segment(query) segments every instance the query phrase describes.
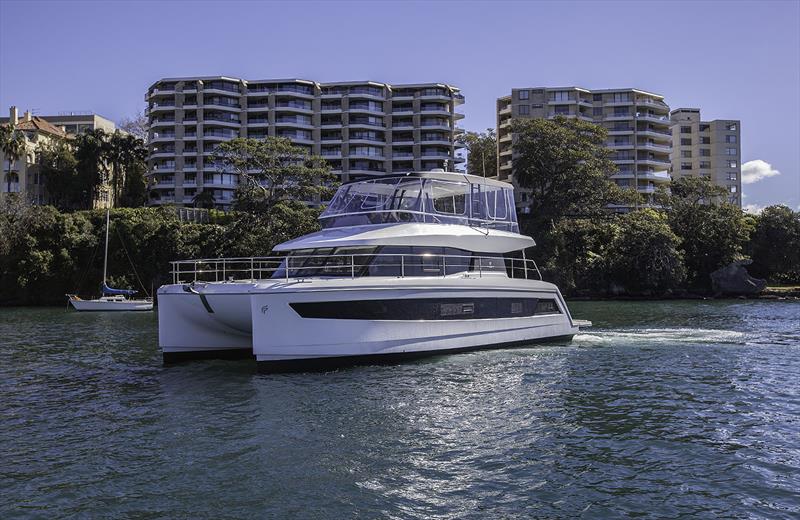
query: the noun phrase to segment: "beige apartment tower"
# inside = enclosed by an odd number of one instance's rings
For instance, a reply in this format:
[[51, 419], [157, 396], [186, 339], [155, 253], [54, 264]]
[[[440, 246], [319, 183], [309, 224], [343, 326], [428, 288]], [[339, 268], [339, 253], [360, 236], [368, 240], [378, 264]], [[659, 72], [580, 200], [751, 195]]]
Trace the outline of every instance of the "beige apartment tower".
[[[498, 177], [503, 180], [512, 178], [513, 164], [513, 136], [510, 123], [516, 118], [553, 118], [557, 116], [577, 118], [603, 126], [608, 132], [607, 147], [613, 152], [612, 159], [618, 167], [618, 172], [611, 178], [620, 186], [633, 188], [650, 198], [659, 185], [668, 184], [671, 179], [669, 171], [672, 135], [670, 128], [669, 107], [660, 95], [632, 88], [592, 90], [578, 87], [536, 87], [512, 89], [511, 95], [498, 98], [497, 104]], [[526, 194], [522, 193], [520, 203], [524, 211]]]
[[741, 124], [739, 120], [722, 120], [702, 121], [699, 108], [679, 108], [671, 112], [673, 142], [672, 175], [676, 179], [688, 176], [709, 178], [716, 184], [725, 188], [728, 193], [728, 201], [741, 207]]
[[453, 169], [463, 159], [456, 157], [456, 124], [463, 116], [454, 110], [464, 102], [459, 89], [450, 85], [435, 83], [392, 85], [367, 81], [360, 82], [322, 83], [298, 79], [274, 80], [248, 80], [218, 76], [161, 79], [152, 85], [145, 96], [149, 121], [149, 199], [151, 204], [192, 205], [195, 197], [204, 190], [211, 190], [216, 206], [224, 209], [230, 207], [238, 182], [237, 175], [213, 164], [214, 149], [219, 143], [238, 137], [260, 138], [276, 136], [289, 138], [293, 143], [325, 158], [343, 181], [386, 175], [392, 173], [439, 168]]

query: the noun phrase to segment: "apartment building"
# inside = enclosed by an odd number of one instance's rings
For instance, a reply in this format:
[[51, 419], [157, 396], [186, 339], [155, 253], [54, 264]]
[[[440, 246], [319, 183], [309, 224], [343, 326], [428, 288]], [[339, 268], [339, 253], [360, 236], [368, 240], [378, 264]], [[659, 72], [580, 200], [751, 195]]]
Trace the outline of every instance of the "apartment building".
[[252, 80], [218, 76], [206, 77], [167, 78], [157, 81], [148, 89], [145, 98], [148, 103], [150, 204], [190, 205], [200, 192], [211, 189], [216, 206], [226, 209], [231, 204], [239, 180], [233, 171], [225, 171], [213, 163], [214, 148], [220, 143], [237, 137], [261, 138], [276, 136], [289, 138], [293, 143], [325, 158], [343, 181], [409, 171], [442, 168], [454, 169], [463, 159], [456, 156], [457, 121], [464, 117], [454, 110], [465, 101], [459, 89], [451, 85], [434, 83], [393, 85], [368, 81], [359, 82], [321, 83], [302, 79]]
[[689, 176], [709, 178], [716, 184], [725, 188], [728, 192], [728, 201], [741, 207], [741, 122], [737, 120], [722, 120], [702, 121], [699, 108], [679, 108], [671, 111], [673, 145], [672, 164], [672, 174], [676, 179]]
[[[672, 136], [670, 127], [669, 108], [661, 95], [633, 88], [593, 90], [576, 87], [513, 88], [510, 95], [498, 98], [497, 105], [498, 176], [502, 180], [512, 179], [514, 154], [511, 124], [514, 119], [563, 117], [577, 118], [603, 126], [609, 131], [606, 145], [612, 152], [612, 159], [619, 169], [612, 179], [620, 186], [633, 188], [651, 198], [658, 186], [669, 183], [671, 179], [669, 171]], [[527, 195], [520, 191], [520, 204], [524, 209]]]

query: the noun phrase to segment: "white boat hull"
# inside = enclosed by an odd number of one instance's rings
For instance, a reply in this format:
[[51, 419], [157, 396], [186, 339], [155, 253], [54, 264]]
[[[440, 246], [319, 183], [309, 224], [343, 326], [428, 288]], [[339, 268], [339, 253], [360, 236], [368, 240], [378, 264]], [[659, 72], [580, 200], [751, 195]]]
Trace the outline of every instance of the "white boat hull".
[[118, 301], [96, 300], [81, 300], [71, 299], [70, 303], [76, 311], [82, 311], [152, 311], [154, 302], [145, 300], [132, 300]]
[[[365, 361], [372, 362], [491, 347], [529, 344], [546, 340], [569, 339], [578, 331], [557, 288], [546, 282], [485, 275], [481, 277], [449, 276], [445, 278], [395, 278], [367, 277], [360, 279], [322, 279], [201, 284], [190, 289], [185, 285], [164, 286], [159, 291], [159, 338], [165, 360], [239, 352], [255, 356], [261, 369], [282, 371]], [[452, 319], [351, 319], [303, 317], [290, 304], [323, 302], [343, 308], [370, 301], [407, 300], [409, 309], [415, 307], [417, 301], [479, 300], [483, 298], [500, 299], [540, 298], [556, 301], [558, 313], [532, 316]]]

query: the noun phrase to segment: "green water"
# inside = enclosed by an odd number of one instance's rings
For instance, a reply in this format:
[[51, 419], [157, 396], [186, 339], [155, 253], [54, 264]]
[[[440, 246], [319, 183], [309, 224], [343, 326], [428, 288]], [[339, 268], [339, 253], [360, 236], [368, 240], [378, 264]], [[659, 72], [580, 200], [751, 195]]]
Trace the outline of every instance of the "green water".
[[358, 367], [326, 373], [259, 375], [251, 361], [208, 361], [161, 367], [155, 314], [82, 314], [49, 308], [0, 310], [0, 518], [132, 517], [141, 518], [534, 518], [797, 518], [800, 513], [800, 303], [764, 301], [720, 302], [577, 302], [570, 306], [575, 317], [593, 320], [596, 326], [570, 343], [436, 357], [400, 365]]

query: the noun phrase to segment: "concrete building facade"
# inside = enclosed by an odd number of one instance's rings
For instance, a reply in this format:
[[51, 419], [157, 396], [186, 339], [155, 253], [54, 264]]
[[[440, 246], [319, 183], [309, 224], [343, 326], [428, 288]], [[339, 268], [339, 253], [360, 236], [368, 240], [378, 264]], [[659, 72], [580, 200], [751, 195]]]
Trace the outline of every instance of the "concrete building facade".
[[435, 83], [395, 85], [373, 82], [320, 83], [301, 79], [253, 80], [217, 76], [206, 77], [165, 78], [154, 83], [145, 95], [149, 125], [149, 188], [151, 204], [191, 205], [195, 197], [204, 190], [211, 190], [217, 207], [226, 208], [232, 203], [238, 180], [236, 173], [221, 170], [212, 161], [214, 149], [219, 143], [238, 137], [263, 138], [269, 136], [287, 137], [296, 145], [325, 158], [343, 181], [409, 171], [442, 168], [453, 169], [462, 159], [456, 156], [457, 123], [463, 116], [454, 110], [464, 102], [459, 89], [450, 85]]
[[673, 146], [672, 163], [672, 176], [676, 179], [689, 176], [709, 178], [716, 184], [725, 188], [728, 193], [728, 201], [741, 207], [742, 202], [741, 181], [741, 122], [737, 120], [722, 120], [702, 121], [699, 108], [678, 108], [671, 112]]
[[[513, 149], [514, 137], [510, 125], [514, 119], [563, 117], [576, 118], [603, 126], [608, 132], [607, 146], [612, 152], [612, 158], [619, 170], [612, 178], [618, 185], [635, 189], [649, 199], [659, 186], [670, 182], [670, 160], [672, 133], [670, 128], [669, 107], [661, 95], [633, 88], [593, 90], [577, 87], [533, 87], [529, 88], [513, 88], [511, 94], [497, 99], [498, 177], [502, 180], [512, 179], [514, 154]], [[520, 192], [520, 202], [524, 209], [526, 194]]]

